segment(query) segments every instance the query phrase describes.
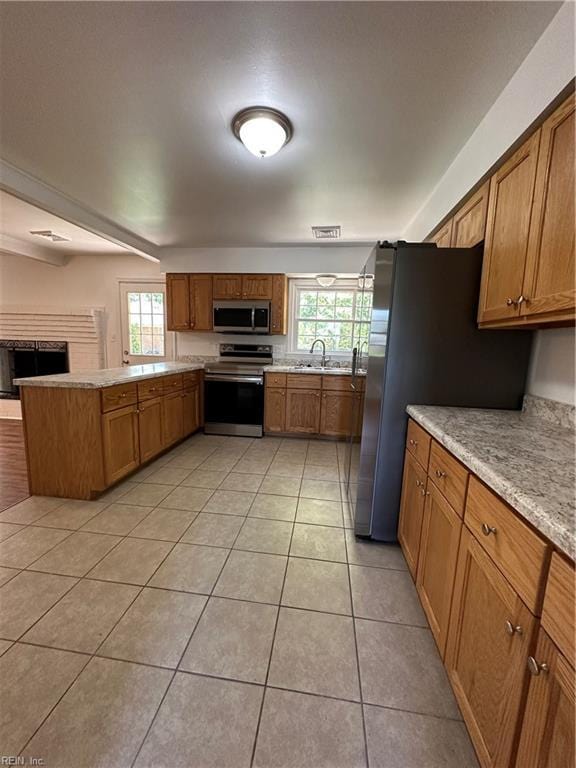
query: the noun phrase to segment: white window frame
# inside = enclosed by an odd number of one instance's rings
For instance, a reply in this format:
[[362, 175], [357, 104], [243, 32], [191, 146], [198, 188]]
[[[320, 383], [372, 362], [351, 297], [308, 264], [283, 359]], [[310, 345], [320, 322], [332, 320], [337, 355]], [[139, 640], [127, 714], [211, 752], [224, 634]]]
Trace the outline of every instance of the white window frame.
[[[359, 294], [358, 277], [352, 278], [338, 278], [334, 284], [326, 289], [320, 286], [315, 278], [289, 278], [289, 302], [288, 329], [286, 355], [300, 358], [309, 353], [309, 349], [299, 350], [297, 346], [297, 313], [299, 292], [303, 290], [328, 291], [352, 291]], [[336, 351], [326, 350], [327, 357], [334, 359], [350, 359], [353, 351]], [[321, 354], [320, 344], [315, 348], [315, 354]], [[355, 324], [363, 321], [351, 321]]]
[[[120, 310], [120, 342], [123, 365], [145, 364], [175, 360], [174, 332], [167, 331], [166, 302], [166, 282], [162, 279], [143, 278], [139, 280], [118, 279]], [[164, 355], [132, 355], [129, 351], [129, 323], [127, 297], [128, 292], [160, 292], [164, 294]]]

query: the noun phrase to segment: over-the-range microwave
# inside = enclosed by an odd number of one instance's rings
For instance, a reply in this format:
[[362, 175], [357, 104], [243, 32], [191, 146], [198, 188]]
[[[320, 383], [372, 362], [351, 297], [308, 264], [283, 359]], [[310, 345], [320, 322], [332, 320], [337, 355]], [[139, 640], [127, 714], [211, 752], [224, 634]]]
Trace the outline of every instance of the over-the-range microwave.
[[213, 327], [214, 331], [222, 333], [265, 334], [270, 334], [270, 302], [262, 301], [223, 301], [213, 301]]

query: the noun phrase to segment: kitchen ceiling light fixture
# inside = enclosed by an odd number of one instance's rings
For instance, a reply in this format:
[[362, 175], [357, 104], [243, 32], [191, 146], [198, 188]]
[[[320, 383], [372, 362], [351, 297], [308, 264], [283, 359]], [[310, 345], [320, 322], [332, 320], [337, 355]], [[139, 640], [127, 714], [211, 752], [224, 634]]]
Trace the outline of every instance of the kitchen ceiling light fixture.
[[316, 276], [316, 280], [320, 286], [324, 288], [328, 288], [332, 286], [337, 280], [337, 276], [333, 274], [320, 274]]
[[31, 230], [30, 234], [48, 239], [54, 242], [66, 242], [70, 241], [70, 238], [60, 235], [51, 230]]
[[252, 107], [241, 111], [235, 117], [232, 124], [233, 133], [255, 157], [265, 158], [273, 156], [291, 139], [293, 132], [290, 120], [282, 113], [274, 109], [263, 107]]

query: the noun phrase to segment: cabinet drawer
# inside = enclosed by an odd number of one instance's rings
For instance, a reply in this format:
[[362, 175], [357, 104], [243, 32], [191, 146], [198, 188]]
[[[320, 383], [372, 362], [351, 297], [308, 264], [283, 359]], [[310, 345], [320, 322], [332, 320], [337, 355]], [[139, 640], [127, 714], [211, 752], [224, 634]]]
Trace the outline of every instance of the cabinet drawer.
[[575, 588], [575, 575], [574, 566], [569, 563], [556, 553], [553, 553], [548, 577], [545, 590], [541, 622], [543, 627], [561, 651], [573, 665], [575, 653], [575, 607], [576, 603]]
[[158, 378], [151, 379], [139, 382], [137, 386], [138, 396], [138, 400], [142, 401], [157, 397], [161, 395], [163, 391], [162, 379]]
[[481, 545], [489, 554], [531, 611], [538, 616], [541, 604], [544, 570], [549, 552], [549, 546], [533, 531], [501, 500], [472, 476], [470, 480], [464, 519], [467, 526]]
[[163, 394], [169, 394], [181, 390], [183, 386], [182, 374], [173, 374], [161, 378]]
[[124, 384], [103, 388], [101, 391], [101, 409], [103, 413], [122, 407], [135, 404], [137, 401], [137, 386], [135, 382], [128, 384]]
[[329, 375], [322, 375], [322, 386], [323, 390], [338, 391], [344, 391], [348, 392], [352, 391], [351, 386], [353, 377], [345, 375]]
[[201, 380], [202, 372], [200, 369], [195, 371], [190, 371], [182, 373], [182, 382], [184, 390], [188, 390], [199, 384]]
[[462, 518], [464, 510], [464, 505], [469, 474], [466, 468], [433, 439], [431, 447], [428, 471], [429, 476], [454, 509]]
[[286, 387], [286, 373], [266, 373], [265, 378], [265, 383], [267, 387]]
[[419, 462], [427, 470], [430, 452], [431, 438], [427, 432], [423, 429], [411, 419], [409, 419], [407, 433], [406, 448]]
[[307, 389], [312, 390], [321, 388], [322, 375], [312, 374], [287, 374], [287, 382], [286, 383], [288, 388], [297, 389]]

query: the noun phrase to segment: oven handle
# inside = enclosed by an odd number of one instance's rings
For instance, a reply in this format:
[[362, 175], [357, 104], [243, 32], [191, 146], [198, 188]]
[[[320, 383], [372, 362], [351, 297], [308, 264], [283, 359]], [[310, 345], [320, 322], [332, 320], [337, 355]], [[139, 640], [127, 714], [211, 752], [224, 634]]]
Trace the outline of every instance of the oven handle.
[[205, 381], [218, 381], [231, 382], [250, 383], [263, 385], [263, 377], [259, 377], [255, 376], [253, 377], [233, 376], [213, 374], [205, 374]]

